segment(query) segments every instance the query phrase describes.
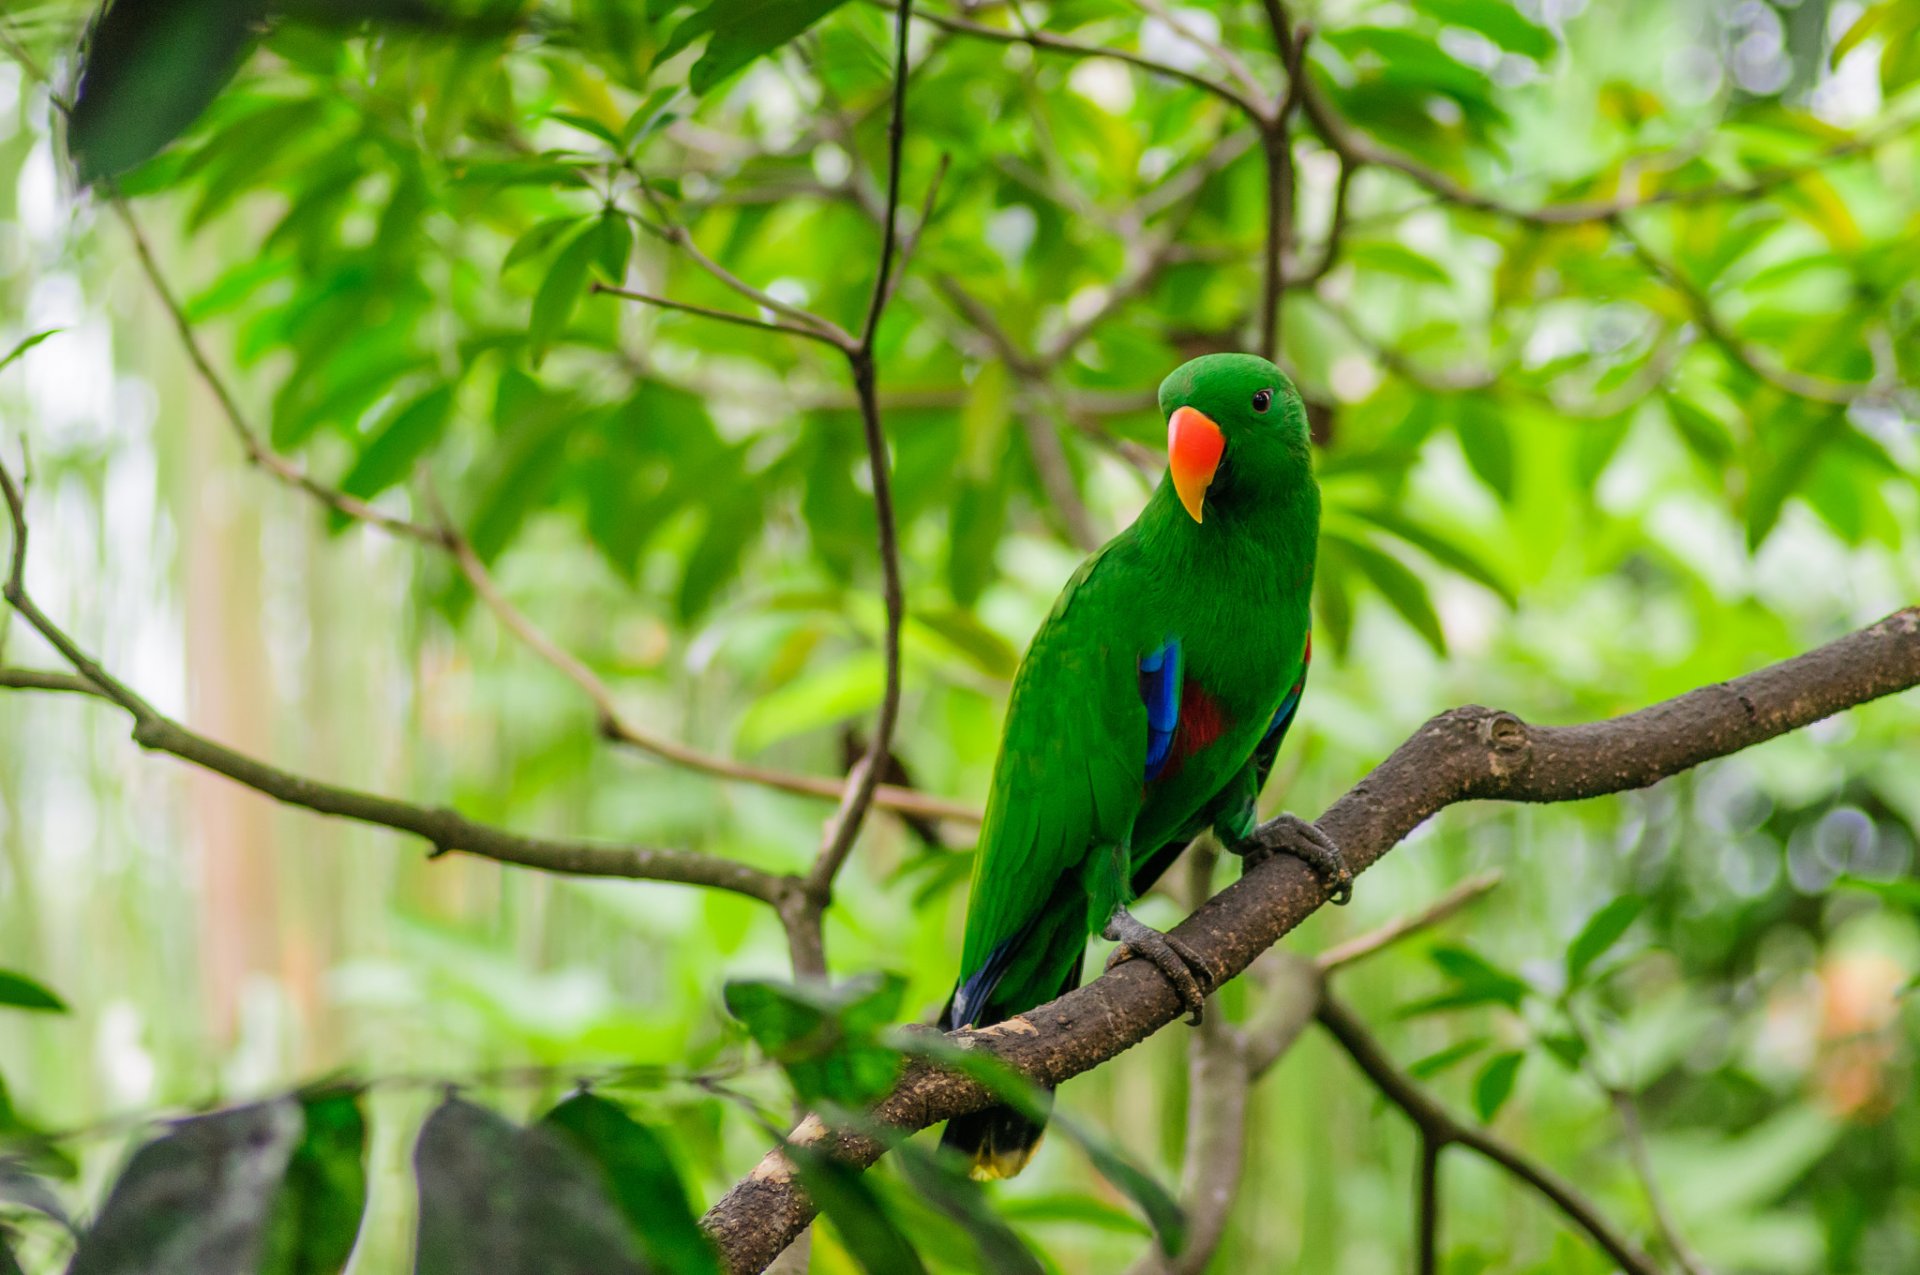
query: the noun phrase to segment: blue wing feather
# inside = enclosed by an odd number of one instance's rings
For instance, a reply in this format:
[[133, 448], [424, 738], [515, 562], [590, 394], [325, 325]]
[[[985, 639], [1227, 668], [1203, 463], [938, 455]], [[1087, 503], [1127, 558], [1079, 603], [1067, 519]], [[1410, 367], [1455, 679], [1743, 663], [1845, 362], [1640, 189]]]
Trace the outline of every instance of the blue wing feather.
[[1179, 717], [1182, 683], [1182, 654], [1178, 639], [1170, 639], [1165, 643], [1139, 660], [1141, 695], [1147, 710], [1148, 726], [1148, 744], [1144, 767], [1146, 781], [1155, 780], [1166, 767]]

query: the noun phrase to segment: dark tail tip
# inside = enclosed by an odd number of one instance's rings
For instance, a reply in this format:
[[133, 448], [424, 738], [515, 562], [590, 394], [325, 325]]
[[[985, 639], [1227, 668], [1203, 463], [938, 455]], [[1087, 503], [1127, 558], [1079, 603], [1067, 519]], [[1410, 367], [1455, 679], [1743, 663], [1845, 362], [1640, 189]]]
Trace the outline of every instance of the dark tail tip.
[[998, 1105], [957, 1117], [948, 1122], [942, 1138], [942, 1147], [959, 1152], [968, 1158], [970, 1176], [976, 1180], [993, 1180], [1010, 1178], [1021, 1172], [1032, 1157], [1044, 1133], [1044, 1122], [1033, 1121], [1010, 1106]]

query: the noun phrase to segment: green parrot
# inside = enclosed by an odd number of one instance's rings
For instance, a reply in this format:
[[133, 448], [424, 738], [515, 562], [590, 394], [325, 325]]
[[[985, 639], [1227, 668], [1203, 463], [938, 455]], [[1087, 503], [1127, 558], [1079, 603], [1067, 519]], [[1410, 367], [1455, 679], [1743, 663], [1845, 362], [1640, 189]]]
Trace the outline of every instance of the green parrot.
[[[1093, 932], [1120, 943], [1115, 960], [1144, 957], [1166, 974], [1197, 1024], [1202, 1010], [1204, 967], [1180, 942], [1139, 922], [1127, 910], [1195, 837], [1211, 829], [1226, 849], [1251, 859], [1283, 851], [1307, 860], [1343, 902], [1352, 881], [1337, 849], [1314, 824], [1288, 816], [1256, 838], [1256, 800], [1301, 699], [1310, 656], [1309, 609], [1321, 511], [1302, 399], [1282, 371], [1259, 356], [1217, 353], [1187, 362], [1163, 381], [1157, 398], [1168, 423], [1169, 471], [1135, 521], [1078, 568], [1030, 645], [1016, 676], [974, 866], [960, 974], [942, 1026], [981, 1026], [1007, 1020], [1078, 987], [1086, 942]], [[1043, 1129], [1008, 1106], [997, 1106], [949, 1121], [942, 1144], [966, 1154], [977, 1178], [1009, 1177], [1026, 1165]]]

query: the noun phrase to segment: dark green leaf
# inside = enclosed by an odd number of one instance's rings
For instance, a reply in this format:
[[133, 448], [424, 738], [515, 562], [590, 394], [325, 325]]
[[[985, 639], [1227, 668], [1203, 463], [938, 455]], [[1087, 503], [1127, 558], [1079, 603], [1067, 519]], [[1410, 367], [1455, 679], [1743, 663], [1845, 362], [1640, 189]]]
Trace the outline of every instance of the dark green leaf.
[[1420, 550], [1440, 564], [1490, 589], [1510, 606], [1518, 606], [1518, 599], [1511, 585], [1491, 566], [1469, 549], [1402, 512], [1381, 505], [1353, 511], [1354, 516], [1369, 522]]
[[1585, 1041], [1582, 1037], [1569, 1033], [1545, 1033], [1538, 1037], [1540, 1044], [1569, 1072], [1578, 1072], [1587, 1056], [1588, 1049]]
[[716, 1275], [721, 1266], [712, 1245], [700, 1228], [665, 1141], [650, 1127], [632, 1119], [619, 1105], [585, 1091], [568, 1098], [544, 1117], [541, 1124], [566, 1140], [599, 1169], [611, 1199], [619, 1207], [646, 1261], [665, 1275]]
[[812, 1146], [789, 1142], [784, 1150], [804, 1190], [834, 1224], [847, 1251], [867, 1275], [927, 1275], [926, 1266], [900, 1225], [888, 1212], [873, 1187], [860, 1172], [821, 1153]]
[[1509, 1051], [1493, 1057], [1480, 1071], [1475, 1081], [1473, 1094], [1475, 1110], [1483, 1122], [1491, 1122], [1512, 1094], [1519, 1068], [1525, 1055], [1518, 1051]]
[[1361, 541], [1344, 539], [1328, 532], [1325, 541], [1338, 541], [1348, 560], [1382, 594], [1397, 613], [1440, 655], [1445, 655], [1447, 649], [1444, 631], [1426, 586], [1413, 571], [1391, 555]]
[[582, 226], [583, 218], [571, 215], [564, 215], [540, 221], [521, 234], [512, 244], [502, 262], [501, 273], [505, 274], [519, 263], [539, 256], [570, 229]]
[[427, 1119], [416, 1145], [414, 1159], [420, 1199], [414, 1275], [640, 1275], [644, 1270], [625, 1219], [608, 1198], [601, 1171], [553, 1131], [539, 1127], [520, 1129], [496, 1114], [456, 1098], [448, 1098]]
[[539, 366], [547, 350], [564, 330], [586, 286], [591, 268], [601, 249], [603, 234], [600, 221], [596, 221], [575, 234], [555, 259], [533, 301], [529, 325], [530, 355], [535, 368]]
[[256, 1275], [269, 1219], [304, 1124], [300, 1104], [283, 1099], [187, 1120], [137, 1151], [112, 1189], [97, 1219], [81, 1238], [67, 1275]]
[[67, 145], [82, 184], [115, 177], [160, 152], [199, 116], [231, 77], [254, 40], [254, 26], [264, 12], [264, 0], [114, 0], [99, 17], [84, 50], [79, 88], [67, 131]]
[[1406, 1007], [1401, 1012], [1403, 1017], [1491, 1004], [1517, 1009], [1531, 993], [1531, 987], [1518, 977], [1495, 966], [1477, 953], [1463, 947], [1441, 946], [1432, 950], [1429, 957], [1455, 984], [1451, 991]]
[[1161, 1250], [1170, 1256], [1179, 1253], [1186, 1244], [1186, 1217], [1171, 1192], [1103, 1138], [1052, 1108], [1051, 1094], [989, 1053], [956, 1047], [944, 1037], [920, 1033], [896, 1033], [895, 1040], [903, 1050], [927, 1057], [975, 1080], [1001, 1101], [1034, 1119], [1048, 1121], [1048, 1126], [1079, 1146], [1103, 1177], [1138, 1204], [1152, 1225]]
[[693, 92], [702, 95], [729, 75], [754, 60], [792, 41], [823, 17], [840, 6], [843, 0], [713, 0], [681, 21], [655, 57], [656, 66], [677, 54], [703, 35], [711, 36], [703, 53], [690, 72], [689, 85]]
[[[396, 409], [368, 442], [340, 486], [347, 493], [361, 498], [371, 497], [406, 479], [417, 461], [437, 443], [445, 429], [454, 401], [454, 386], [443, 384], [431, 389]], [[338, 530], [350, 521], [344, 514], [331, 515]]]
[[75, 1226], [58, 1196], [47, 1181], [31, 1171], [20, 1161], [9, 1158], [0, 1158], [0, 1204], [19, 1206], [39, 1213], [55, 1221], [71, 1232]]
[[743, 1023], [761, 1049], [785, 1070], [800, 1100], [807, 1105], [830, 1102], [849, 1107], [865, 1106], [886, 1094], [899, 1070], [899, 1052], [879, 1036], [896, 1018], [906, 981], [896, 975], [873, 975], [827, 987], [762, 980], [732, 980], [724, 989], [726, 1009]]
[[41, 1012], [64, 1013], [69, 1009], [64, 1001], [39, 982], [19, 973], [0, 969], [0, 1006]]
[[1484, 1048], [1490, 1041], [1485, 1037], [1477, 1037], [1453, 1044], [1426, 1056], [1409, 1065], [1406, 1071], [1416, 1079], [1429, 1079], [1446, 1071]]
[[1636, 896], [1622, 896], [1609, 903], [1593, 914], [1569, 945], [1564, 957], [1569, 987], [1577, 985], [1594, 962], [1618, 942], [1645, 908], [1646, 900]]
[[340, 1275], [353, 1253], [367, 1199], [366, 1130], [359, 1090], [334, 1085], [312, 1091], [300, 1097], [305, 1130], [287, 1166], [285, 1180], [268, 1227], [259, 1275]]
[[920, 1144], [902, 1139], [891, 1149], [908, 1181], [929, 1202], [965, 1230], [980, 1250], [984, 1268], [996, 1275], [1043, 1275], [1046, 1269], [990, 1205], [981, 1186], [937, 1158], [934, 1153]]

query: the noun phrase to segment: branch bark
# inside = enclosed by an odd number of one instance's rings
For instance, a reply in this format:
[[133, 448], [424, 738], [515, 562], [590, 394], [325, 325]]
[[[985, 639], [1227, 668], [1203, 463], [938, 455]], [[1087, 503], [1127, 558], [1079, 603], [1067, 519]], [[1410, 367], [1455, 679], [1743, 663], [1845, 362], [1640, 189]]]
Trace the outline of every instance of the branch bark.
[[[1531, 726], [1509, 713], [1477, 706], [1456, 708], [1431, 720], [1322, 815], [1319, 825], [1340, 845], [1356, 872], [1370, 867], [1428, 818], [1451, 804], [1475, 799], [1558, 803], [1643, 787], [1711, 759], [1739, 751], [1860, 704], [1920, 685], [1920, 607], [1911, 607], [1823, 647], [1731, 681], [1713, 684], [1623, 717], [1562, 728]], [[1108, 1061], [1182, 1015], [1178, 997], [1160, 974], [1144, 962], [1128, 962], [1062, 998], [994, 1027], [950, 1033], [956, 1046], [987, 1050], [1039, 1084], [1053, 1086]], [[1278, 855], [1211, 898], [1174, 931], [1206, 963], [1214, 987], [1233, 977], [1325, 902], [1325, 891], [1310, 869], [1293, 858]], [[709, 1210], [704, 1222], [735, 1272], [759, 1272], [808, 1224], [814, 1212], [782, 1156], [774, 1152]], [[904, 1130], [918, 1129], [989, 1104], [993, 1098], [979, 1083], [931, 1064], [916, 1061], [873, 1112], [874, 1118]], [[875, 1139], [821, 1129], [815, 1122], [807, 1135], [846, 1164], [869, 1166], [884, 1152]]]

